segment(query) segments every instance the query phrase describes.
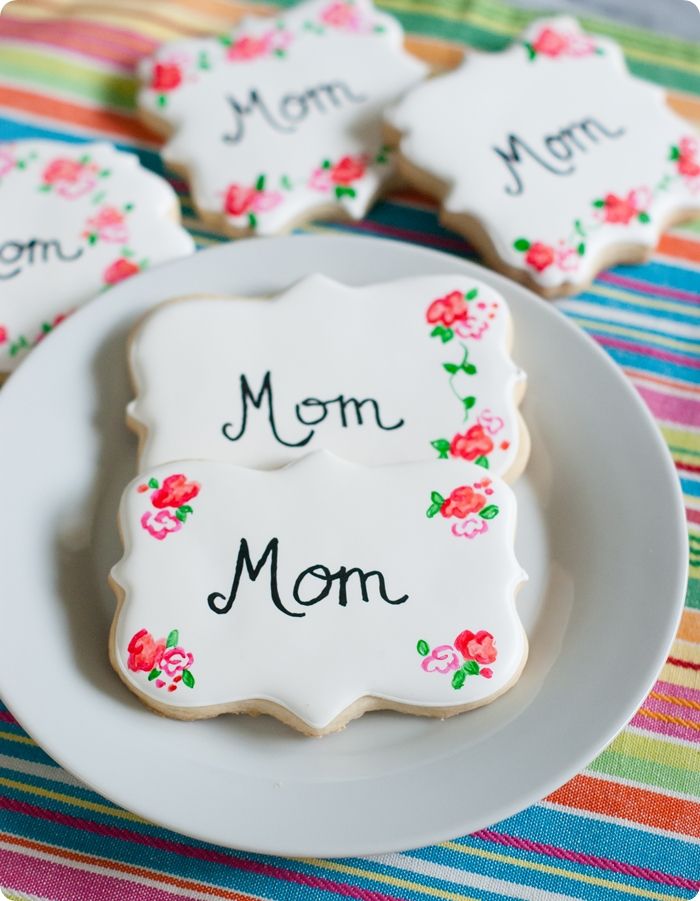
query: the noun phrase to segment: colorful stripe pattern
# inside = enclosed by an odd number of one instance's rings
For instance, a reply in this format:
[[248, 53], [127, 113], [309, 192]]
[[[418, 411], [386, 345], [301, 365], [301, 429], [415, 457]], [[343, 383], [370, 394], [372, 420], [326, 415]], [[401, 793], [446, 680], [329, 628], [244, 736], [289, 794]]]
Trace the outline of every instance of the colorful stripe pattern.
[[[694, 898], [700, 887], [700, 221], [666, 233], [650, 265], [617, 267], [600, 275], [591, 289], [558, 305], [606, 349], [631, 379], [655, 416], [672, 452], [685, 497], [689, 530], [690, 576], [687, 604], [677, 639], [655, 687], [629, 725], [585, 771], [536, 806], [480, 832], [432, 847], [367, 860], [285, 860], [239, 853], [184, 838], [147, 823], [91, 792], [49, 759], [21, 729], [8, 711], [0, 707], [0, 883], [18, 897], [63, 901], [212, 899], [347, 898], [375, 901], [437, 898], [544, 901]], [[163, 40], [183, 35], [223, 31], [243, 13], [265, 11], [263, 4], [209, 0], [15, 0], [0, 19], [0, 139], [50, 135], [80, 140], [101, 136], [138, 151], [145, 164], [161, 172], [157, 138], [135, 119], [133, 64]], [[384, 0], [381, 5], [399, 17], [409, 33], [409, 48], [438, 68], [456, 64], [465, 44], [498, 50], [529, 18], [493, 0]], [[673, 108], [700, 124], [700, 47], [605, 22], [587, 21], [588, 25], [621, 41], [633, 72], [668, 87]], [[407, 190], [382, 203], [358, 225], [310, 224], [308, 232], [348, 231], [401, 239], [473, 257], [467, 243], [438, 226], [433, 203]], [[222, 239], [196, 219], [185, 184], [173, 178], [184, 208], [185, 221], [202, 247]]]

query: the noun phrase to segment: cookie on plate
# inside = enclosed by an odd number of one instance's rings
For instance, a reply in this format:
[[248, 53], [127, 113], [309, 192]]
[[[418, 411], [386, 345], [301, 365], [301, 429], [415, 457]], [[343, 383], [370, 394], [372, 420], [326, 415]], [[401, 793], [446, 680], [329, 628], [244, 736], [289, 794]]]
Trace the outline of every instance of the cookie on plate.
[[188, 254], [195, 250], [192, 239], [179, 223], [179, 207], [175, 193], [165, 180], [141, 167], [137, 157], [102, 143], [80, 144], [46, 140], [24, 140], [0, 145], [0, 377], [14, 369], [30, 350], [67, 315], [105, 289], [147, 267]]
[[511, 318], [503, 297], [495, 289], [466, 275], [423, 276], [353, 288], [314, 274], [273, 298], [198, 297], [165, 303], [148, 314], [134, 330], [128, 352], [136, 397], [128, 409], [128, 420], [140, 437], [140, 459], [143, 469], [175, 459], [203, 458], [265, 469], [280, 467], [316, 449], [327, 449], [348, 460], [368, 464], [454, 459], [477, 464], [513, 482], [526, 464], [530, 440], [517, 408], [525, 389], [525, 375], [510, 358]]
[[404, 50], [402, 30], [395, 19], [376, 10], [369, 0], [309, 0], [275, 16], [243, 19], [230, 34], [165, 43], [141, 68], [142, 87], [137, 101], [144, 121], [169, 137], [163, 149], [164, 160], [189, 180], [194, 202], [202, 218], [234, 234], [253, 233], [264, 235], [288, 230], [309, 218], [361, 218], [391, 180], [395, 166], [382, 138], [382, 115], [384, 108], [425, 77], [428, 67]]
[[459, 68], [416, 88], [386, 114], [390, 139], [400, 145], [400, 170], [414, 185], [440, 199], [442, 222], [471, 240], [489, 264], [550, 297], [582, 290], [602, 268], [617, 262], [642, 261], [650, 256], [664, 228], [700, 212], [700, 144], [692, 127], [669, 108], [663, 89], [629, 74], [619, 45], [604, 37], [586, 34], [571, 17], [535, 21], [504, 53], [470, 53]]
[[478, 466], [451, 461], [364, 468], [319, 451], [281, 470], [266, 472], [206, 461], [181, 461], [146, 471], [124, 491], [119, 520], [126, 550], [110, 576], [119, 601], [110, 636], [110, 659], [121, 680], [149, 707], [174, 718], [193, 719], [228, 713], [270, 714], [304, 733], [320, 735], [337, 730], [366, 711], [383, 708], [444, 718], [491, 702], [516, 682], [526, 661], [527, 641], [513, 598], [525, 576], [514, 555], [515, 499], [507, 485]]

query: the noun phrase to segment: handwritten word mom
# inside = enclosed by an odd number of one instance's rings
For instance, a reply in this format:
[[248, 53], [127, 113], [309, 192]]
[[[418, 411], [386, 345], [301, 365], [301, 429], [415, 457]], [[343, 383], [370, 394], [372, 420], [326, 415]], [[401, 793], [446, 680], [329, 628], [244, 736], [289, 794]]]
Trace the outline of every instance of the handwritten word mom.
[[528, 157], [551, 174], [558, 176], [568, 176], [575, 173], [576, 167], [575, 157], [581, 153], [586, 153], [605, 139], [614, 140], [625, 134], [625, 129], [621, 127], [613, 130], [608, 129], [597, 118], [587, 117], [564, 128], [553, 134], [547, 135], [542, 138], [543, 149], [536, 149], [516, 134], [510, 133], [506, 139], [508, 147], [505, 151], [495, 145], [491, 148], [504, 163], [513, 181], [504, 187], [505, 193], [514, 196], [520, 195], [525, 191], [521, 174], [518, 168]]
[[20, 274], [25, 267], [30, 267], [38, 264], [47, 263], [53, 259], [63, 262], [73, 262], [83, 255], [84, 248], [80, 247], [72, 254], [66, 252], [58, 240], [42, 240], [35, 237], [26, 242], [10, 240], [0, 244], [0, 280], [9, 280]]
[[222, 139], [225, 143], [239, 144], [245, 138], [246, 118], [256, 115], [272, 129], [277, 132], [291, 134], [296, 132], [300, 124], [311, 114], [326, 115], [349, 104], [358, 104], [368, 100], [366, 96], [355, 94], [344, 81], [333, 81], [295, 92], [290, 92], [273, 101], [267, 99], [256, 89], [251, 89], [245, 101], [241, 101], [229, 94], [227, 100], [234, 118], [233, 130], [223, 134]]

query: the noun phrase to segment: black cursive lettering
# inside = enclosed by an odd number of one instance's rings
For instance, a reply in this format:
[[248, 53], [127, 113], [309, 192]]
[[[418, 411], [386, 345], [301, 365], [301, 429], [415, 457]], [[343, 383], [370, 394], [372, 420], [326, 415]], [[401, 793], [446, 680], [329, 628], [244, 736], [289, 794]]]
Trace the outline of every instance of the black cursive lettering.
[[[32, 266], [43, 263], [47, 263], [54, 259], [64, 262], [71, 262], [81, 258], [85, 248], [78, 247], [72, 254], [64, 250], [59, 240], [55, 239], [45, 240], [33, 238], [26, 242], [8, 241], [0, 244], [0, 280], [8, 280], [14, 278], [22, 272], [25, 266]], [[3, 267], [13, 267], [7, 271]]]

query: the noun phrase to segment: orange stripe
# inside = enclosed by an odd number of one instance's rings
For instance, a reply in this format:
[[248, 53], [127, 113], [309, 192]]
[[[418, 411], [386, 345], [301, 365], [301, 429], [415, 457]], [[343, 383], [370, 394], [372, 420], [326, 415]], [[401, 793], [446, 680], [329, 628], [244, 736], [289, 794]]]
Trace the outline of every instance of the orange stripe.
[[700, 722], [696, 722], [688, 719], [667, 714], [656, 711], [652, 711], [642, 707], [638, 712], [639, 715], [686, 728], [700, 730]]
[[135, 118], [101, 109], [91, 109], [75, 104], [23, 90], [15, 89], [0, 85], [0, 105], [41, 116], [77, 127], [85, 127], [98, 131], [116, 135], [157, 147], [163, 143], [162, 139], [144, 126]]
[[695, 97], [670, 93], [667, 96], [668, 105], [680, 115], [687, 119], [700, 123], [700, 99]]
[[692, 610], [685, 610], [682, 616], [677, 638], [687, 641], [700, 643], [700, 611]]
[[30, 851], [39, 851], [68, 861], [95, 866], [118, 873], [139, 877], [186, 890], [195, 891], [228, 901], [252, 901], [258, 897], [181, 878], [171, 876], [155, 871], [115, 861], [70, 851], [66, 849], [45, 844], [5, 833], [0, 833], [0, 838], [10, 844], [15, 845]]
[[659, 793], [600, 779], [586, 775], [579, 775], [549, 796], [548, 801], [568, 807], [584, 810], [589, 812], [628, 820], [652, 827], [700, 838], [700, 803], [693, 802], [663, 795]]
[[659, 252], [665, 255], [682, 260], [689, 260], [695, 262], [700, 262], [700, 242], [684, 238], [669, 234], [663, 234], [658, 247]]
[[652, 383], [664, 387], [683, 392], [683, 394], [700, 394], [700, 385], [695, 385], [679, 380], [653, 375], [634, 369], [623, 367], [623, 371], [632, 381], [637, 382]]
[[446, 42], [415, 35], [405, 37], [405, 47], [412, 54], [426, 62], [434, 68], [444, 70], [453, 68], [460, 64], [464, 56], [464, 48], [458, 45], [452, 45]]
[[[693, 709], [700, 710], [700, 702], [685, 698], [668, 695], [657, 691], [652, 691], [649, 696], [649, 698]], [[693, 723], [693, 728], [700, 728], [700, 723]]]

